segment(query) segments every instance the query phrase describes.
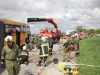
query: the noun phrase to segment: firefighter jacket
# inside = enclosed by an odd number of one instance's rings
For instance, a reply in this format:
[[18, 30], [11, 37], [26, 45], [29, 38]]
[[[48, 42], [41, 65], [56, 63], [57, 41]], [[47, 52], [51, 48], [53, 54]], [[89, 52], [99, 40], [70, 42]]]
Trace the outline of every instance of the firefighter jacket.
[[21, 64], [29, 60], [28, 59], [29, 54], [27, 50], [22, 50], [20, 55], [19, 58], [20, 63], [18, 64]]
[[49, 56], [49, 43], [47, 42], [40, 42], [38, 46], [38, 47], [40, 50], [39, 57], [42, 57]]
[[52, 50], [53, 47], [53, 39], [52, 38], [48, 38], [49, 46]]
[[20, 51], [17, 45], [15, 44], [14, 43], [12, 48], [7, 47], [9, 46], [7, 45], [3, 47], [1, 59], [5, 59], [3, 58], [11, 60], [16, 60], [18, 55], [20, 54]]
[[29, 54], [27, 50], [22, 50], [20, 55], [28, 56]]
[[67, 37], [66, 41], [63, 46], [64, 48], [64, 53], [69, 52], [71, 43], [72, 38], [71, 37]]
[[79, 42], [76, 38], [72, 38], [70, 44], [70, 45], [74, 45], [75, 49], [73, 50], [77, 50], [77, 46], [79, 43]]
[[80, 40], [77, 38], [75, 38], [76, 44], [76, 50], [80, 50], [79, 49]]

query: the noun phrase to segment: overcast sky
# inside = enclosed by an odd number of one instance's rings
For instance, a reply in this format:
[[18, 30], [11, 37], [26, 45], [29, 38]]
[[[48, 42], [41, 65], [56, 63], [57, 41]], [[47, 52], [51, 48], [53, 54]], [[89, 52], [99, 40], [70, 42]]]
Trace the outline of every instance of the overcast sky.
[[[100, 0], [0, 0], [0, 16], [1, 18], [5, 18], [13, 20], [27, 23], [27, 18], [53, 18], [53, 20], [57, 23], [58, 27], [61, 31], [69, 30], [70, 29], [76, 29], [77, 26], [82, 26], [87, 29], [89, 28], [93, 28], [97, 29], [100, 28]], [[34, 23], [29, 23], [31, 27], [31, 32], [34, 33], [39, 33], [39, 30], [42, 28], [49, 27], [53, 28], [53, 25], [46, 22], [36, 23], [36, 22]]]

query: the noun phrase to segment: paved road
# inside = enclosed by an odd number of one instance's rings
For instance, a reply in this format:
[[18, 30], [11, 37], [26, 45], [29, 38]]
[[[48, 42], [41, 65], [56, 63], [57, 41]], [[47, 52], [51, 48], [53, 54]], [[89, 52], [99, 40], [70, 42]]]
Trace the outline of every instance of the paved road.
[[[34, 49], [30, 52], [29, 53], [30, 57], [29, 62], [31, 62], [27, 65], [23, 64], [22, 63], [20, 73], [17, 75], [28, 75], [27, 72], [28, 70], [28, 72], [31, 71], [29, 72], [34, 73], [34, 75], [37, 75], [37, 72], [41, 70], [44, 71], [40, 74], [38, 75], [65, 75], [63, 73], [58, 70], [58, 64], [54, 64], [52, 61], [55, 57], [58, 58], [59, 62], [58, 63], [62, 62], [63, 60], [62, 53], [61, 49], [62, 51], [62, 45], [60, 44], [54, 44], [53, 51], [53, 55], [51, 56], [49, 56], [47, 61], [49, 65], [46, 67], [37, 67], [36, 65], [38, 62], [38, 56], [39, 50], [38, 49]], [[1, 69], [0, 67], [0, 71], [1, 75], [8, 75], [6, 70], [5, 69]], [[67, 62], [67, 64], [73, 64], [71, 62]], [[73, 65], [72, 67], [74, 67]]]

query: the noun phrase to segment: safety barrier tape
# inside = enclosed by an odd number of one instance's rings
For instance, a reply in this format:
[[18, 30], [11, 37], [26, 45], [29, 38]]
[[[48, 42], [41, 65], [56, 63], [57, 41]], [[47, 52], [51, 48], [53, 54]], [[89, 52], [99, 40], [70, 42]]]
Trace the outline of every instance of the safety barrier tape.
[[91, 65], [83, 64], [68, 64], [66, 65], [73, 66], [84, 66], [95, 67], [100, 67], [100, 66]]

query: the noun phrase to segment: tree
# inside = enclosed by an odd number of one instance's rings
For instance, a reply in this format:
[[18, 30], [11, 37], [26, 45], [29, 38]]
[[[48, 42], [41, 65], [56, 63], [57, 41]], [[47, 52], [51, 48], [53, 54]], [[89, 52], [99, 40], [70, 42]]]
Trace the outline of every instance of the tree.
[[96, 32], [96, 34], [100, 34], [100, 29], [98, 29], [94, 32]]
[[82, 26], [77, 26], [76, 30], [80, 32], [84, 31], [83, 30]]
[[93, 29], [89, 29], [89, 34], [94, 33], [95, 35], [95, 30]]
[[83, 32], [86, 33], [87, 33], [87, 31], [84, 27]]

